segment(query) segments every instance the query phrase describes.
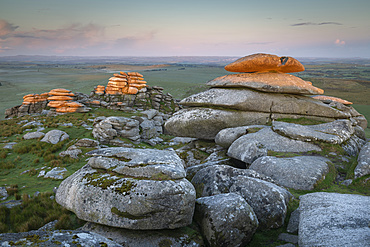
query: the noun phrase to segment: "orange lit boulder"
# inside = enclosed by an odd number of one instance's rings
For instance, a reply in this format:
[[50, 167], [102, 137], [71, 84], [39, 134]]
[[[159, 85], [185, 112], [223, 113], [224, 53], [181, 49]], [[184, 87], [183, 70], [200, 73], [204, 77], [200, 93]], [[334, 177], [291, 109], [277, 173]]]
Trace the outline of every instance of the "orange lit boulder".
[[56, 96], [75, 96], [71, 91], [71, 90], [64, 89], [62, 88], [57, 88], [59, 89], [54, 89], [49, 92], [49, 95]]
[[100, 85], [98, 85], [97, 87], [96, 85], [95, 92], [97, 94], [104, 94], [105, 92], [105, 87]]
[[137, 94], [139, 90], [146, 87], [146, 81], [144, 81], [143, 75], [137, 72], [124, 72], [120, 71], [120, 74], [116, 73], [112, 74], [115, 76], [109, 78], [107, 86], [104, 90], [101, 86], [97, 86], [95, 90], [96, 95], [97, 94], [102, 95], [105, 93], [109, 95], [116, 95], [133, 94]]
[[46, 98], [50, 101], [69, 101], [73, 100], [73, 98], [68, 96], [53, 96]]
[[24, 96], [23, 99], [23, 103], [21, 104], [25, 105], [33, 103], [42, 102], [47, 101], [48, 95], [47, 93], [42, 93], [44, 94], [29, 94]]
[[274, 55], [268, 54], [259, 53], [251, 55], [239, 59], [232, 63], [225, 66], [225, 70], [232, 72], [255, 72], [276, 71], [286, 73], [290, 73], [304, 71], [304, 66], [297, 60], [291, 57], [281, 57]]

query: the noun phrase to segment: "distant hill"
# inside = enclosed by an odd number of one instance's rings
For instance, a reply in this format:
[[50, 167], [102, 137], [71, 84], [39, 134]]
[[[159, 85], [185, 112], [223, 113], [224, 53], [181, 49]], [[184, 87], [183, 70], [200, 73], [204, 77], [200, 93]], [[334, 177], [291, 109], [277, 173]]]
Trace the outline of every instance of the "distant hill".
[[[153, 57], [148, 57], [140, 56], [136, 57], [132, 56], [52, 56], [30, 55], [20, 55], [16, 56], [0, 56], [0, 63], [25, 63], [50, 64], [48, 63], [57, 64], [98, 64], [109, 63], [114, 64], [121, 63], [141, 65], [166, 64], [200, 64], [218, 66], [223, 66], [239, 58], [234, 56], [175, 56]], [[366, 58], [320, 58], [298, 57], [297, 59], [304, 64], [317, 64], [336, 63], [353, 64], [370, 65], [370, 59]]]

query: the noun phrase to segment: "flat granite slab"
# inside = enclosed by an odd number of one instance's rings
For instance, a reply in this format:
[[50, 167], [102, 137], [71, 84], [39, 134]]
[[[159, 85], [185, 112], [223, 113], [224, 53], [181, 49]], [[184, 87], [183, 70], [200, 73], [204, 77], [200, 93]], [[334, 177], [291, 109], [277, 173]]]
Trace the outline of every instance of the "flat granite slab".
[[370, 246], [370, 197], [366, 196], [351, 194], [342, 194], [334, 193], [318, 192], [301, 196], [300, 201], [299, 246]]

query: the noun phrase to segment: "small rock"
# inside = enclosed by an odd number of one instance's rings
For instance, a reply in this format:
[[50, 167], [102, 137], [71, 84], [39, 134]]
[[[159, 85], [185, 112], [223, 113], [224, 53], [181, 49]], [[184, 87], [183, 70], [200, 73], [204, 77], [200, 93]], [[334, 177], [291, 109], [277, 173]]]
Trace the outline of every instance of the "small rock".
[[0, 187], [0, 197], [1, 199], [0, 200], [6, 200], [8, 196], [7, 191], [5, 187]]
[[23, 139], [27, 140], [32, 139], [38, 139], [45, 136], [46, 135], [42, 132], [36, 131], [38, 132], [30, 132], [24, 135], [23, 138]]
[[37, 191], [34, 193], [34, 197], [36, 197], [40, 195], [40, 193], [41, 192]]
[[38, 177], [42, 177], [45, 176], [46, 171], [42, 170], [42, 172], [41, 170], [39, 174]]
[[343, 181], [342, 180], [341, 185], [347, 186], [348, 187], [351, 183], [352, 185], [353, 180], [352, 179], [348, 179]]
[[83, 138], [79, 140], [74, 144], [74, 145], [78, 147], [86, 147], [88, 148], [93, 147], [97, 147], [99, 144], [99, 142], [95, 140], [87, 138]]
[[61, 141], [63, 141], [69, 138], [69, 136], [66, 132], [59, 130], [52, 130], [45, 134], [45, 135], [43, 139], [40, 140], [43, 142], [48, 142], [46, 143], [56, 144]]
[[370, 174], [370, 142], [367, 142], [367, 143], [361, 150], [358, 157], [358, 164], [354, 170], [355, 178], [357, 178]]
[[153, 109], [151, 109], [141, 112], [142, 114], [150, 120], [154, 118], [159, 112], [157, 110]]
[[67, 169], [66, 168], [56, 167], [54, 168], [50, 171], [45, 174], [44, 178], [49, 178], [53, 179], [60, 180], [64, 179], [64, 176], [67, 171]]
[[291, 213], [289, 221], [287, 228], [287, 232], [292, 233], [296, 233], [298, 232], [299, 220], [300, 212], [298, 208]]
[[13, 146], [17, 144], [17, 142], [11, 142], [7, 143], [6, 145], [4, 145], [3, 149], [13, 149]]

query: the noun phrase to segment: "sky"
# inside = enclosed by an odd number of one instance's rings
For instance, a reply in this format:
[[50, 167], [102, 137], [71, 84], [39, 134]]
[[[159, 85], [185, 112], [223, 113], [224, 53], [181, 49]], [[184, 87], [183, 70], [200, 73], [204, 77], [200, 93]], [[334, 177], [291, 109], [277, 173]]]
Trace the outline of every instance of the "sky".
[[243, 56], [259, 52], [298, 57], [355, 57], [370, 58], [370, 0], [253, 0], [187, 0], [181, 1], [171, 0], [37, 0], [0, 0], [0, 56], [23, 55], [90, 56]]

